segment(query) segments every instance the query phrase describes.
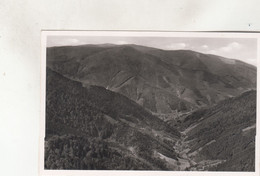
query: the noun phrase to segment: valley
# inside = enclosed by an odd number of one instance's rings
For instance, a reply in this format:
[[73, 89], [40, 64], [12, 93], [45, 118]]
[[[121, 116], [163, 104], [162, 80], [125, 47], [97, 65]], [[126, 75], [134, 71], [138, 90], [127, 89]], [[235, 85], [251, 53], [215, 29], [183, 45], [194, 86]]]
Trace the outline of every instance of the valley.
[[80, 46], [72, 46], [47, 48], [46, 89], [45, 165], [46, 169], [106, 170], [163, 170], [186, 171], [253, 171], [255, 166], [256, 104], [256, 67], [236, 60], [231, 60], [218, 56], [199, 53], [185, 50], [169, 51], [137, 45], [84, 45]]

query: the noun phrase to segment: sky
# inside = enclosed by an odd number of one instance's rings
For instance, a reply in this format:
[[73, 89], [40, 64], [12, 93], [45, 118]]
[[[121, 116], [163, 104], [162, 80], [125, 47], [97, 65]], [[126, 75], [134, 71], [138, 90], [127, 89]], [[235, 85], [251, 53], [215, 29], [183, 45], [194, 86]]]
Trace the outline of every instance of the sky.
[[181, 50], [179, 49], [187, 50], [191, 50], [207, 54], [212, 54], [221, 56], [233, 59], [237, 59], [256, 66], [257, 60], [257, 40], [254, 38], [213, 38], [185, 37], [132, 37], [110, 36], [48, 36], [47, 41], [47, 47], [58, 46], [72, 46], [88, 44], [103, 44], [108, 43], [120, 45], [125, 44], [134, 44], [163, 49], [166, 50]]

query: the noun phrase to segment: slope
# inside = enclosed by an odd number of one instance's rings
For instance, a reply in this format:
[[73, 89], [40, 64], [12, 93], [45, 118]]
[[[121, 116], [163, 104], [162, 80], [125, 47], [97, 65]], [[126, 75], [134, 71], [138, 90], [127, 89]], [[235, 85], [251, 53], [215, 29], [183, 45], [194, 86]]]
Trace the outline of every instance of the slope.
[[[178, 156], [173, 149], [173, 145], [180, 135], [178, 131], [144, 109], [133, 101], [122, 95], [118, 94], [97, 86], [93, 86], [83, 87], [81, 83], [68, 79], [48, 68], [47, 67], [46, 112], [45, 164], [45, 169], [138, 169], [159, 170], [178, 169]], [[168, 165], [160, 156], [162, 155], [174, 160], [177, 164]]]
[[256, 91], [248, 91], [237, 97], [228, 99], [220, 102], [216, 105], [208, 108], [201, 109], [186, 117], [181, 125], [184, 131], [182, 133], [184, 138], [182, 142], [184, 150], [186, 151], [186, 155], [195, 162], [192, 167], [197, 168], [202, 167], [199, 169], [206, 170], [204, 169], [223, 171], [254, 171], [255, 152], [256, 116]]
[[214, 104], [229, 97], [236, 96], [245, 91], [256, 87], [256, 68], [242, 62], [212, 55], [208, 55], [191, 51], [184, 50], [176, 51], [168, 51], [136, 45], [120, 45], [105, 47], [84, 45], [84, 46], [58, 48], [47, 48], [47, 63], [50, 68], [72, 79], [80, 82], [84, 85], [95, 85], [104, 87], [108, 89], [126, 96], [152, 112], [161, 113], [171, 113], [177, 111], [189, 111], [195, 108], [198, 108]]

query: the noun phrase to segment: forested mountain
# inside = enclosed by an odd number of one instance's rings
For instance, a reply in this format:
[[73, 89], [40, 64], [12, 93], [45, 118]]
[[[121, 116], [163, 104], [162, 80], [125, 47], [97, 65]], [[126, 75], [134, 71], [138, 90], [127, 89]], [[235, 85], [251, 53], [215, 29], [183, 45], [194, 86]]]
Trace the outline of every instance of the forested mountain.
[[189, 111], [195, 108], [211, 105], [230, 97], [236, 96], [249, 89], [256, 88], [256, 68], [240, 61], [228, 59], [222, 57], [194, 52], [185, 50], [169, 51], [135, 45], [85, 45], [81, 46], [54, 47], [47, 49], [47, 63], [50, 68], [70, 78], [78, 81], [86, 85], [95, 85], [104, 87], [110, 90], [124, 95], [133, 100], [145, 108], [157, 113], [169, 113], [177, 111]]
[[[96, 86], [82, 87], [82, 84], [75, 81], [70, 80], [47, 68], [46, 123], [46, 142], [45, 165], [46, 169], [149, 169], [169, 169], [169, 166], [158, 156], [162, 155], [178, 161], [177, 156], [173, 148], [174, 143], [180, 136], [178, 131], [144, 109], [133, 101], [124, 96]], [[128, 165], [129, 162], [133, 164]]]
[[105, 44], [99, 45], [68, 46], [47, 48], [46, 103], [45, 169], [64, 169], [149, 170], [173, 170], [250, 171], [254, 171], [255, 162], [256, 94], [256, 67], [250, 65], [237, 60], [185, 50], [169, 51], [137, 45], [122, 45]]

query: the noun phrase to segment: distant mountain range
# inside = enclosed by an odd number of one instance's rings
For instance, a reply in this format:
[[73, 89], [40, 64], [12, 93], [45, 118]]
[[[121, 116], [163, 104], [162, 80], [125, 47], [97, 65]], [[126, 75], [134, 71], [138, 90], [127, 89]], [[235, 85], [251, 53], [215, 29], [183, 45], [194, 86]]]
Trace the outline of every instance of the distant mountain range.
[[214, 104], [229, 97], [236, 96], [249, 89], [255, 89], [256, 85], [256, 67], [237, 60], [232, 60], [217, 56], [204, 54], [192, 51], [183, 50], [169, 51], [135, 45], [89, 45], [47, 48], [47, 65], [54, 70], [71, 79], [81, 82], [84, 86], [91, 85], [101, 86], [124, 95], [133, 100], [145, 108], [157, 113], [170, 113], [176, 111], [183, 111]]
[[256, 67], [237, 60], [185, 50], [170, 51], [136, 45], [122, 45], [105, 44], [99, 45], [68, 46], [47, 48], [46, 107], [46, 124], [45, 169], [124, 169], [151, 170], [187, 170], [254, 171], [254, 158], [256, 107]]

